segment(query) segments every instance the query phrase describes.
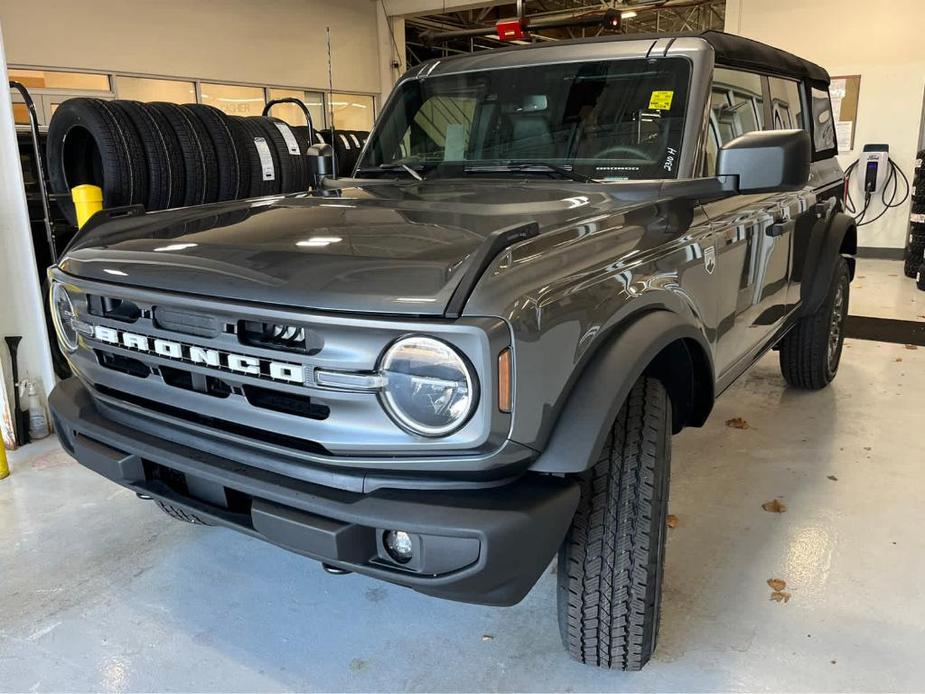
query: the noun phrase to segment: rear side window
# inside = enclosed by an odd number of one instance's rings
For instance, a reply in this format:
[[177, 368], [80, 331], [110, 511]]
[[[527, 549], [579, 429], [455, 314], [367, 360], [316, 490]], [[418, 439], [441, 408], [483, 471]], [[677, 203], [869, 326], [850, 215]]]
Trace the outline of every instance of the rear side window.
[[799, 83], [793, 80], [775, 77], [769, 77], [769, 83], [772, 121], [769, 125], [769, 129], [779, 130], [794, 129], [807, 129], [803, 117]]
[[836, 147], [835, 125], [828, 91], [813, 87], [811, 91], [811, 107], [813, 123], [812, 131], [815, 150], [817, 154], [831, 150], [833, 155]]

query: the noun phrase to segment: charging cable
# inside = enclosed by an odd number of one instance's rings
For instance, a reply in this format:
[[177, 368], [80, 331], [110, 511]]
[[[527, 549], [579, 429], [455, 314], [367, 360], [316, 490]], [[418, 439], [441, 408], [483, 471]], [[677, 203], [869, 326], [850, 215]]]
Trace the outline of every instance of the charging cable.
[[[911, 192], [909, 180], [902, 170], [896, 164], [890, 157], [888, 161], [890, 167], [887, 179], [882, 188], [880, 196], [883, 209], [874, 218], [866, 219], [867, 214], [870, 210], [872, 196], [870, 192], [865, 192], [863, 207], [858, 211], [851, 195], [851, 187], [850, 182], [852, 173], [856, 171], [860, 160], [853, 162], [845, 172], [845, 208], [854, 217], [858, 227], [873, 223], [883, 217], [887, 211], [902, 206], [907, 200]], [[899, 180], [900, 176], [904, 182], [905, 192], [900, 200], [895, 200], [899, 190]], [[887, 194], [892, 182], [892, 189], [888, 199]]]

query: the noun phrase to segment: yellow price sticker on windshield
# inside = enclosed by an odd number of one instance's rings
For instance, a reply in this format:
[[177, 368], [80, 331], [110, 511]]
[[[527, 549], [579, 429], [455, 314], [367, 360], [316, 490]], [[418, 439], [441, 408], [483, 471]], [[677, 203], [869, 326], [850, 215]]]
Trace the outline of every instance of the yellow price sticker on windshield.
[[658, 110], [670, 110], [672, 104], [674, 92], [672, 91], [653, 91], [649, 103], [649, 109]]

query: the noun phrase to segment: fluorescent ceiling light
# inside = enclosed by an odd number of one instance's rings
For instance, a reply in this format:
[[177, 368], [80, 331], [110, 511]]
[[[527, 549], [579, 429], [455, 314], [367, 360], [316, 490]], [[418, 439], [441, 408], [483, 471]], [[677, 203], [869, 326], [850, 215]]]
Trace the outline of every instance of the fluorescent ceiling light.
[[637, 16], [637, 12], [632, 10], [628, 10], [630, 11], [625, 11], [621, 12], [621, 19], [629, 19], [633, 18]]
[[309, 238], [309, 239], [297, 242], [296, 246], [303, 247], [323, 247], [343, 241], [341, 237], [329, 236], [318, 236]]
[[198, 243], [179, 243], [175, 244], [171, 244], [166, 246], [159, 247], [152, 249], [156, 252], [170, 252], [179, 251], [198, 246]]

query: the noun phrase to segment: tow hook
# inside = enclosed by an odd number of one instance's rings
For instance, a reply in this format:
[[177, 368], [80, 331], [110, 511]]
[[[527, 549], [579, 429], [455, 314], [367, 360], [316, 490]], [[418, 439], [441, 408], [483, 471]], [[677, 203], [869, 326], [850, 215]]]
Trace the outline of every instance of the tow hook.
[[326, 563], [322, 563], [322, 566], [325, 572], [334, 575], [346, 575], [354, 572], [348, 570], [337, 567]]

